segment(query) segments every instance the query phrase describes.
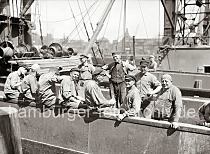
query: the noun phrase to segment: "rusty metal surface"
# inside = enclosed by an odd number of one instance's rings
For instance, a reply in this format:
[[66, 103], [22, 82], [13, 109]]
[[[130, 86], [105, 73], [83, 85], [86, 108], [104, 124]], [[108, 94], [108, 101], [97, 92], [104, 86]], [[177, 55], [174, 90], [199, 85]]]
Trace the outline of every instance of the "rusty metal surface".
[[173, 80], [173, 84], [181, 88], [183, 87], [184, 88], [193, 88], [196, 80], [202, 80], [202, 88], [205, 89], [210, 89], [210, 85], [205, 83], [209, 83], [210, 81], [210, 74], [193, 73], [185, 73], [175, 72], [171, 72], [167, 71], [167, 72], [162, 71], [158, 71], [156, 72], [152, 72], [158, 79], [159, 80], [161, 79], [161, 75], [165, 73], [167, 73], [171, 75]]
[[173, 50], [170, 51], [168, 55], [162, 62], [161, 67], [163, 67], [159, 69], [170, 70], [178, 71], [191, 72], [197, 72], [197, 68], [206, 65], [204, 66], [209, 66], [210, 64], [209, 57], [210, 55], [209, 48], [204, 46], [203, 48], [201, 47], [202, 48], [197, 47], [193, 48], [185, 47], [187, 48], [177, 48]]
[[[56, 117], [52, 115], [48, 117], [37, 117], [39, 113], [37, 113], [35, 117], [31, 116], [30, 118], [22, 118], [20, 119], [21, 127], [22, 137], [29, 139], [35, 140], [41, 142], [52, 144], [57, 146], [61, 146], [65, 148], [69, 148], [80, 151], [84, 152], [88, 151], [88, 141], [89, 125], [85, 124], [83, 120], [77, 117], [76, 118], [76, 119], [72, 121], [68, 120], [68, 115], [64, 113], [64, 117]], [[70, 116], [75, 116], [71, 114]]]
[[96, 121], [91, 125], [90, 144], [90, 153], [104, 153], [110, 154], [121, 153], [125, 154], [132, 153], [130, 154], [147, 153], [158, 153], [162, 154], [167, 153], [178, 153], [179, 132], [177, 132], [168, 138], [167, 134], [167, 130], [147, 126], [131, 124], [129, 123], [121, 123], [118, 127], [114, 127], [115, 122], [111, 121]]
[[[165, 154], [190, 153], [194, 154], [201, 153], [207, 154], [210, 149], [210, 140], [209, 135], [203, 135], [205, 134], [209, 134], [210, 129], [209, 128], [186, 124], [182, 124], [181, 128], [177, 131], [170, 133], [169, 124], [165, 121], [160, 121], [134, 118], [128, 119], [126, 117], [125, 122], [118, 123], [114, 120], [114, 116], [107, 119], [98, 119], [97, 117], [87, 120], [75, 114], [75, 120], [71, 121], [67, 118], [74, 115], [70, 113], [68, 116], [66, 112], [63, 117], [58, 118], [52, 115], [48, 117], [39, 116], [39, 112], [35, 111], [35, 116], [29, 116], [20, 118], [21, 130], [22, 137], [25, 138], [70, 149], [77, 151], [89, 153], [101, 154], [132, 153], [148, 153]], [[187, 109], [192, 108], [197, 110], [199, 106], [205, 102], [206, 100], [188, 98], [183, 101]], [[45, 151], [52, 150], [44, 146], [44, 147], [40, 145], [40, 149], [36, 149], [39, 147], [38, 143], [34, 146], [27, 144], [25, 151], [27, 151], [27, 149], [41, 150]], [[191, 119], [186, 116], [184, 120], [195, 122], [195, 119]], [[34, 115], [28, 106], [26, 113], [30, 111], [30, 115]], [[1, 106], [12, 105], [10, 104], [1, 102]], [[46, 111], [45, 115], [48, 115]], [[20, 110], [19, 112], [24, 112]]]
[[80, 151], [76, 151], [72, 149], [69, 149], [61, 147], [48, 144], [42, 142], [38, 142], [36, 141], [23, 138], [22, 141], [23, 150], [23, 154], [87, 154], [85, 153]]

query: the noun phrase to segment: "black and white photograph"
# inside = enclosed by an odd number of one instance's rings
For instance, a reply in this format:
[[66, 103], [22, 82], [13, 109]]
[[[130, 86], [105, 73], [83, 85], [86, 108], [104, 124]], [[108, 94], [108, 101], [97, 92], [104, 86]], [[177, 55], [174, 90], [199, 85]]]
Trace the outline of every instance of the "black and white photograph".
[[210, 16], [210, 0], [0, 0], [0, 154], [210, 154], [210, 149]]

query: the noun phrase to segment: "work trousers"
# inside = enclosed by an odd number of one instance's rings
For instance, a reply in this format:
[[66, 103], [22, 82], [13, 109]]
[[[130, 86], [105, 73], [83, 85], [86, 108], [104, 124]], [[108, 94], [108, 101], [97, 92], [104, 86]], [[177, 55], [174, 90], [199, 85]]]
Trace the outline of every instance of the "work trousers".
[[111, 98], [115, 98], [116, 102], [115, 106], [116, 108], [120, 108], [120, 107], [123, 103], [124, 99], [125, 101], [126, 93], [126, 86], [125, 82], [119, 82], [121, 83], [112, 82], [111, 80], [110, 85], [110, 94]]
[[153, 115], [154, 105], [154, 101], [152, 99], [148, 98], [142, 97], [141, 109], [141, 113], [143, 117], [151, 119]]

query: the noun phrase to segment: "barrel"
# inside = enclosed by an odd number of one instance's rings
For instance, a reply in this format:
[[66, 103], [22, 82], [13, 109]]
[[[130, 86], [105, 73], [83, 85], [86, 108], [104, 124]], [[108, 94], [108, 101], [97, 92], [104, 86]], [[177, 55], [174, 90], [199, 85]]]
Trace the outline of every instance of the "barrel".
[[12, 107], [0, 107], [0, 154], [22, 154], [22, 147], [21, 142], [20, 129], [18, 117], [18, 110]]

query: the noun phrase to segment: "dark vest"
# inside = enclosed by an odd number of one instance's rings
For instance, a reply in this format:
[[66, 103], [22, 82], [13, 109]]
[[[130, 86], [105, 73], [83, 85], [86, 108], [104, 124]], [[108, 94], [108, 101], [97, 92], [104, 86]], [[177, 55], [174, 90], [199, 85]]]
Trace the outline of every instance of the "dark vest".
[[115, 82], [116, 83], [120, 83], [125, 81], [125, 74], [126, 76], [124, 69], [123, 71], [123, 67], [122, 64], [115, 64], [111, 70], [110, 75], [111, 73], [111, 81]]

